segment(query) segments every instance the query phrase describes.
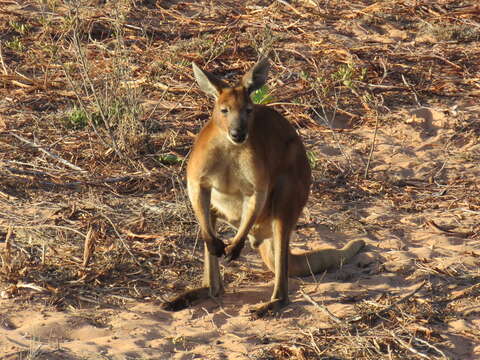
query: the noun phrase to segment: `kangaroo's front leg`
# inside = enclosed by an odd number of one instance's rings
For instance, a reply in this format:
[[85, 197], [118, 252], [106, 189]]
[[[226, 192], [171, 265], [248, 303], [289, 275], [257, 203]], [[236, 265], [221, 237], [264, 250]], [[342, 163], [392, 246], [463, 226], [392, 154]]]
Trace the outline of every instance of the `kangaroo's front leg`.
[[209, 252], [213, 255], [219, 257], [225, 254], [225, 245], [221, 240], [217, 238], [214, 230], [212, 224], [210, 204], [211, 204], [211, 188], [202, 185], [196, 182], [190, 182], [188, 184], [188, 190], [189, 196], [193, 209], [198, 220], [201, 232], [201, 236]]
[[162, 306], [163, 309], [169, 311], [177, 311], [185, 309], [193, 304], [203, 300], [221, 295], [224, 289], [219, 266], [218, 258], [214, 255], [210, 254], [206, 246], [204, 247], [204, 274], [203, 276], [202, 287], [192, 289], [188, 290], [169, 301], [165, 302]]
[[245, 244], [248, 234], [264, 207], [267, 197], [267, 191], [255, 191], [252, 196], [248, 197], [243, 204], [241, 220], [237, 232], [230, 245], [226, 249], [226, 257], [229, 262], [238, 258]]

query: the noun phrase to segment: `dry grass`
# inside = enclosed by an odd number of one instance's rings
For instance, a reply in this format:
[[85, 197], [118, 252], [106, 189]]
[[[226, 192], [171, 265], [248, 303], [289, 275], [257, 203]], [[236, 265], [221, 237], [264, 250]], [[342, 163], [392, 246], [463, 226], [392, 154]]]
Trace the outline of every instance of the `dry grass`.
[[[448, 103], [477, 101], [479, 93], [480, 22], [475, 1], [443, 1], [438, 6], [431, 2], [395, 0], [372, 3], [368, 1], [245, 1], [180, 2], [176, 1], [88, 1], [68, 2], [58, 1], [0, 1], [0, 75], [0, 240], [4, 244], [0, 273], [0, 282], [4, 296], [15, 296], [24, 301], [45, 303], [60, 309], [86, 304], [121, 305], [133, 300], [162, 301], [162, 297], [199, 279], [201, 264], [197, 254], [197, 227], [186, 200], [183, 177], [184, 162], [195, 134], [208, 115], [209, 102], [194, 86], [189, 64], [194, 60], [210, 70], [225, 69], [228, 80], [240, 73], [260, 55], [268, 53], [273, 63], [273, 78], [268, 86], [275, 104], [302, 132], [315, 167], [312, 200], [367, 201], [380, 197], [390, 198], [402, 211], [418, 212], [436, 206], [434, 178], [405, 192], [405, 184], [373, 174], [365, 180], [365, 164], [353, 164], [346, 155], [343, 161], [314, 163], [318, 133], [341, 150], [356, 141], [348, 130], [359, 125], [374, 128], [378, 113], [380, 127], [399, 120], [390, 114], [399, 108], [433, 104], [440, 99]], [[391, 293], [358, 304], [359, 319], [306, 333], [299, 332], [291, 342], [264, 349], [257, 359], [447, 359], [449, 350], [438, 330], [447, 319], [458, 315], [451, 308], [457, 302], [478, 302], [480, 274], [454, 269], [447, 273], [420, 263], [413, 280], [427, 282], [423, 289], [403, 302], [382, 312], [399, 298]], [[471, 211], [480, 211], [480, 191], [474, 179], [458, 179], [450, 184], [448, 196], [462, 199]], [[479, 124], [458, 120], [459, 139], [480, 136]], [[335, 229], [355, 225], [355, 215], [344, 211], [340, 217], [326, 220]], [[385, 41], [352, 43], [347, 35], [354, 32], [377, 36]], [[332, 123], [335, 113], [344, 120], [342, 126]], [[359, 224], [372, 230], [388, 224]], [[477, 154], [465, 154], [467, 161], [478, 162]], [[467, 288], [461, 295], [452, 295], [452, 289]], [[398, 44], [386, 41], [393, 36], [403, 38]], [[478, 240], [478, 225], [468, 236]], [[234, 282], [238, 275], [226, 269], [227, 274]], [[19, 140], [19, 136], [30, 141], [33, 146]], [[365, 160], [371, 147], [365, 146]]]

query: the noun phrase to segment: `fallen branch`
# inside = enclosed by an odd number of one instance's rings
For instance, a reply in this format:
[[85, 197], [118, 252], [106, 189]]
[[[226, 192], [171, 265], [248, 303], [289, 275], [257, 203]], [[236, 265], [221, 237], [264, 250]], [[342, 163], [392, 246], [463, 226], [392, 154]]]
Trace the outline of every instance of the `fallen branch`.
[[14, 226], [14, 229], [30, 229], [45, 228], [49, 228], [68, 231], [75, 233], [79, 235], [85, 239], [86, 235], [79, 231], [71, 227], [49, 224], [39, 224], [35, 225], [24, 225]]
[[431, 357], [415, 349], [407, 343], [400, 338], [394, 333], [391, 331], [392, 338], [400, 345], [409, 351], [423, 358], [427, 359], [431, 359]]
[[438, 232], [446, 234], [463, 238], [466, 238], [474, 234], [471, 232], [460, 232], [452, 231], [438, 225], [432, 220], [429, 220], [425, 223]]
[[10, 135], [32, 147], [37, 149], [48, 156], [49, 157], [56, 160], [66, 166], [74, 170], [82, 172], [86, 172], [86, 171], [77, 166], [62, 158], [57, 155], [50, 152], [46, 150], [36, 143], [22, 137], [21, 136], [11, 132], [9, 132], [9, 136]]
[[[116, 177], [101, 178], [93, 179], [88, 179], [81, 181], [63, 182], [65, 183], [47, 181], [43, 180], [38, 180], [38, 184], [46, 186], [54, 187], [75, 188], [79, 186], [103, 186], [106, 184], [112, 184], [122, 182], [126, 182], [138, 179], [145, 179], [146, 176], [150, 175], [150, 173], [144, 173], [137, 175], [128, 175]], [[54, 176], [45, 172], [19, 169], [10, 167], [6, 167], [4, 168], [10, 172], [0, 172], [0, 176], [3, 176], [11, 178], [14, 176], [14, 179], [20, 182], [29, 182], [23, 177], [14, 175], [23, 175], [39, 177], [43, 178], [50, 177]]]
[[126, 243], [123, 237], [118, 231], [112, 220], [107, 216], [105, 214], [101, 214], [101, 216], [107, 220], [109, 222], [118, 238], [124, 247], [125, 249], [131, 257], [134, 262], [140, 267], [141, 267], [141, 265], [135, 256], [132, 252], [130, 248]]
[[32, 283], [26, 283], [20, 282], [16, 284], [17, 289], [18, 288], [25, 288], [34, 290], [38, 292], [47, 293], [49, 293], [49, 291], [43, 287], [36, 285]]
[[388, 312], [393, 308], [409, 299], [424, 287], [427, 281], [423, 281], [419, 286], [409, 293], [402, 297], [400, 299], [393, 303], [389, 306], [388, 307], [376, 312], [371, 312], [354, 317], [346, 320], [348, 323], [352, 323], [360, 321], [364, 319], [373, 315], [382, 318], [382, 316]]

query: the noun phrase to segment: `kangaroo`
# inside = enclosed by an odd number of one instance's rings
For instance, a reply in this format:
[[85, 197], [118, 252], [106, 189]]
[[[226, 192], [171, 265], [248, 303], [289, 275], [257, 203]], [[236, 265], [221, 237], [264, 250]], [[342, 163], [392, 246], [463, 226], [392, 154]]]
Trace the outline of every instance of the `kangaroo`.
[[[203, 286], [190, 290], [163, 304], [164, 309], [174, 311], [180, 310], [199, 300], [220, 295], [224, 289], [221, 277], [218, 258], [224, 255], [230, 261], [238, 259], [247, 238], [253, 248], [257, 248], [266, 266], [275, 273], [273, 293], [270, 300], [253, 310], [254, 316], [261, 317], [269, 313], [277, 313], [288, 304], [288, 276], [305, 276], [342, 265], [359, 252], [364, 245], [363, 240], [351, 241], [341, 249], [325, 249], [298, 254], [290, 254], [289, 245], [290, 236], [307, 201], [311, 183], [311, 171], [303, 143], [293, 127], [282, 115], [270, 107], [253, 104], [250, 95], [265, 84], [269, 67], [269, 59], [263, 58], [256, 63], [233, 88], [209, 72], [201, 70], [196, 64], [192, 64], [194, 76], [201, 90], [216, 99], [211, 118], [197, 136], [187, 167], [187, 189], [192, 206], [199, 223], [202, 238], [205, 244]], [[228, 245], [218, 238], [215, 228], [218, 219], [225, 221], [238, 231]]]

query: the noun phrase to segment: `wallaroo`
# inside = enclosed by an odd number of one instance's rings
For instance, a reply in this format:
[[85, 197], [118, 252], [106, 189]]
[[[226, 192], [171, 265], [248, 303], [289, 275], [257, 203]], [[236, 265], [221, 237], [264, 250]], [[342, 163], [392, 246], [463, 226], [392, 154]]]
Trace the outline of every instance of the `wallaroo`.
[[[216, 100], [211, 118], [198, 135], [187, 166], [188, 194], [201, 229], [201, 237], [205, 241], [203, 287], [189, 290], [163, 305], [165, 309], [174, 311], [182, 309], [199, 300], [220, 295], [224, 290], [219, 265], [219, 257], [224, 255], [229, 262], [238, 258], [247, 238], [253, 248], [257, 248], [266, 266], [275, 273], [273, 293], [270, 300], [253, 310], [254, 315], [261, 317], [268, 313], [275, 313], [288, 304], [288, 276], [306, 276], [339, 266], [357, 254], [364, 245], [363, 240], [351, 241], [341, 249], [325, 249], [298, 254], [290, 254], [289, 245], [290, 236], [307, 201], [311, 182], [311, 171], [303, 143], [293, 127], [283, 116], [270, 107], [253, 104], [250, 95], [265, 84], [269, 67], [269, 59], [263, 58], [256, 63], [234, 87], [230, 86], [210, 73], [202, 70], [193, 62], [193, 70], [196, 81], [201, 89]], [[217, 220], [223, 220], [237, 230], [236, 234], [228, 245], [218, 238], [215, 228]]]

